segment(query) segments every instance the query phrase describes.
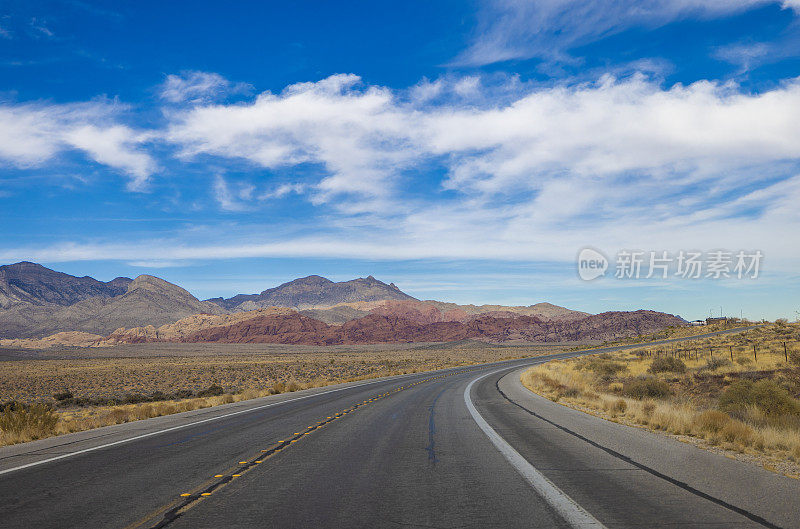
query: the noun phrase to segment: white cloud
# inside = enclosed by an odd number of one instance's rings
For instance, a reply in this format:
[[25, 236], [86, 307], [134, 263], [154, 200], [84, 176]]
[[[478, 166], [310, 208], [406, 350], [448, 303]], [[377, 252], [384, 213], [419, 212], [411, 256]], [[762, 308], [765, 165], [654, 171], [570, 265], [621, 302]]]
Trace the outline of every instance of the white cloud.
[[168, 140], [180, 146], [184, 157], [205, 154], [244, 159], [265, 168], [279, 168], [311, 163], [324, 165], [328, 175], [316, 185], [317, 200], [324, 200], [342, 193], [355, 193], [374, 199], [387, 195], [396, 168], [407, 163], [413, 154], [404, 146], [410, 131], [409, 115], [394, 108], [392, 92], [382, 87], [357, 88], [360, 79], [353, 75], [335, 75], [315, 83], [301, 83], [289, 86], [282, 94], [262, 93], [251, 104], [200, 106], [176, 114], [167, 134]]
[[294, 193], [295, 194], [302, 194], [306, 191], [307, 187], [305, 184], [299, 183], [286, 183], [278, 186], [273, 190], [262, 193], [259, 197], [260, 200], [264, 200], [276, 198], [282, 198]]
[[796, 12], [800, 13], [800, 0], [783, 0], [782, 5], [783, 9], [792, 9]]
[[186, 261], [176, 261], [154, 260], [139, 260], [137, 261], [131, 261], [127, 262], [128, 266], [147, 268], [153, 268], [157, 269], [179, 267], [186, 266]]
[[[613, 180], [634, 174], [660, 181], [685, 178], [693, 182], [718, 179], [733, 169], [800, 158], [800, 127], [786, 109], [800, 106], [800, 83], [796, 80], [762, 94], [744, 94], [734, 85], [704, 81], [664, 89], [640, 75], [621, 81], [607, 76], [596, 83], [540, 89], [524, 89], [505, 104], [482, 108], [460, 102], [419, 106], [419, 98], [407, 102], [385, 87], [358, 88], [356, 76], [336, 76], [317, 82], [290, 86], [281, 95], [261, 94], [253, 103], [196, 107], [175, 115], [167, 137], [188, 157], [201, 154], [243, 159], [268, 168], [291, 167], [313, 162], [324, 166], [323, 176], [316, 186], [317, 204], [354, 193], [366, 212], [371, 204], [364, 197], [390, 199], [405, 173], [437, 160], [448, 170], [445, 188], [481, 195], [541, 192], [551, 180], [569, 176], [580, 187], [595, 179]], [[446, 84], [452, 92], [481, 92], [481, 85], [470, 77], [462, 83]], [[381, 201], [372, 205], [381, 210], [387, 205]]]
[[233, 83], [218, 74], [214, 73], [195, 71], [188, 71], [178, 75], [170, 74], [160, 88], [160, 95], [162, 99], [172, 103], [206, 103], [220, 99], [232, 94], [246, 94], [253, 88], [245, 83]]
[[255, 188], [252, 184], [245, 183], [235, 184], [229, 184], [223, 176], [217, 175], [214, 181], [214, 190], [215, 198], [223, 210], [235, 212], [236, 211], [245, 211], [252, 208], [248, 203], [252, 198]]
[[0, 161], [19, 167], [40, 167], [54, 160], [58, 155], [71, 150], [83, 151], [92, 161], [120, 170], [131, 177], [129, 188], [140, 191], [156, 168], [156, 162], [140, 148], [150, 138], [149, 134], [138, 132], [115, 121], [120, 109], [115, 105], [102, 102], [68, 104], [22, 103], [18, 104], [8, 103], [0, 104]]
[[43, 36], [47, 38], [51, 38], [56, 35], [46, 26], [44, 22], [33, 17], [30, 21], [30, 26], [35, 32], [35, 36]]
[[427, 117], [420, 129], [435, 153], [464, 153], [462, 157], [452, 160], [448, 187], [486, 192], [501, 192], [505, 187], [512, 190], [520, 185], [537, 186], [537, 182], [563, 174], [594, 178], [645, 172], [654, 177], [663, 174], [711, 173], [715, 177], [725, 169], [800, 157], [800, 128], [784, 110], [800, 103], [800, 82], [792, 82], [779, 89], [758, 95], [744, 95], [733, 86], [704, 82], [664, 90], [640, 76], [623, 81], [606, 78], [597, 84], [537, 91], [524, 95], [510, 106], [481, 112], [465, 111], [439, 112]]
[[777, 51], [774, 45], [762, 42], [756, 42], [754, 43], [739, 43], [723, 46], [716, 49], [712, 55], [716, 58], [730, 63], [739, 66], [742, 72], [748, 71], [768, 58], [772, 54]]
[[92, 125], [84, 125], [65, 132], [64, 139], [71, 145], [88, 153], [90, 157], [99, 163], [124, 170], [133, 177], [128, 186], [132, 190], [140, 190], [144, 189], [150, 176], [155, 171], [155, 163], [148, 154], [135, 151], [133, 147], [143, 142], [147, 135], [137, 134], [126, 126], [115, 125], [102, 128]]
[[[265, 242], [260, 229], [222, 245], [164, 249], [168, 258], [275, 256], [341, 256], [400, 259], [437, 258], [572, 259], [577, 248], [589, 244], [603, 248], [643, 247], [647, 249], [716, 248], [762, 248], [777, 262], [789, 263], [799, 258], [797, 250], [783, 243], [800, 220], [786, 201], [800, 199], [796, 174], [800, 151], [800, 126], [786, 108], [800, 108], [800, 80], [791, 80], [772, 90], [756, 94], [742, 92], [735, 84], [704, 81], [665, 88], [641, 75], [619, 80], [607, 76], [596, 83], [540, 88], [511, 83], [516, 91], [496, 100], [483, 96], [490, 89], [472, 79], [426, 81], [406, 92], [362, 85], [357, 77], [339, 75], [321, 81], [290, 86], [280, 94], [264, 93], [248, 104], [202, 106], [175, 113], [167, 135], [188, 159], [199, 155], [246, 160], [258, 166], [289, 169], [314, 162], [322, 167], [318, 182], [307, 184], [319, 212], [337, 212], [326, 218], [324, 237], [289, 237], [279, 242]], [[259, 193], [233, 186], [220, 177], [214, 186], [222, 208], [235, 211], [253, 207], [258, 199], [283, 197], [301, 190], [288, 184]], [[428, 196], [407, 193], [414, 171], [446, 175]], [[451, 193], [446, 201], [439, 192]]]
[[[680, 19], [689, 18], [707, 19], [731, 15], [758, 6], [779, 2], [774, 0], [493, 0], [484, 5], [478, 16], [478, 26], [473, 44], [455, 60], [455, 64], [474, 66], [515, 59], [541, 58], [549, 60], [569, 60], [569, 50], [633, 27], [658, 27]], [[798, 0], [785, 0], [781, 5], [797, 9]]]
[[[0, 250], [0, 261], [34, 259], [48, 262], [112, 258], [135, 262], [256, 257], [331, 257], [385, 259], [492, 259], [571, 262], [578, 248], [590, 245], [609, 251], [633, 247], [647, 250], [710, 249], [762, 249], [775, 269], [791, 270], [800, 257], [800, 247], [787, 244], [800, 222], [796, 204], [800, 199], [800, 125], [788, 109], [800, 108], [800, 79], [761, 93], [746, 93], [731, 83], [702, 82], [664, 87], [643, 76], [545, 88], [526, 85], [513, 79], [487, 87], [482, 79], [438, 79], [404, 91], [365, 85], [354, 75], [339, 75], [316, 82], [292, 85], [279, 94], [265, 93], [246, 103], [185, 106], [172, 109], [163, 139], [174, 144], [187, 162], [202, 155], [202, 163], [224, 168], [232, 159], [291, 174], [301, 167], [302, 182], [261, 182], [254, 176], [216, 176], [212, 190], [221, 210], [236, 212], [253, 210], [263, 201], [301, 193], [313, 200], [294, 225], [258, 225], [246, 215], [238, 217], [235, 227], [209, 225], [156, 240], [84, 243]], [[104, 147], [85, 122], [68, 127], [73, 135], [32, 134], [19, 118], [9, 138], [28, 137], [26, 142], [0, 142], [0, 156], [24, 161], [61, 148], [61, 141], [80, 146], [101, 161], [106, 155], [134, 170], [141, 159], [120, 157], [113, 147], [138, 138], [107, 127], [110, 146]]]

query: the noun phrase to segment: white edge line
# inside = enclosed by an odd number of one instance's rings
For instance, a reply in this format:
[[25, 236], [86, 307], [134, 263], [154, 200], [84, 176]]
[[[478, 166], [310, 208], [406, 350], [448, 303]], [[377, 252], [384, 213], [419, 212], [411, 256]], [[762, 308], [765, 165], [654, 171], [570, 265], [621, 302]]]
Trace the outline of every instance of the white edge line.
[[504, 370], [500, 369], [480, 376], [472, 380], [466, 387], [464, 393], [464, 401], [472, 417], [478, 425], [501, 453], [517, 471], [554, 510], [573, 528], [583, 528], [606, 529], [601, 523], [585, 510], [534, 467], [506, 441], [484, 420], [475, 407], [470, 396], [470, 392], [474, 384], [485, 377]]
[[1, 475], [63, 459], [90, 452], [173, 431], [233, 416], [258, 410], [327, 394], [346, 390], [372, 384], [389, 381], [416, 375], [418, 374], [409, 374], [399, 376], [389, 380], [381, 380], [371, 381], [360, 384], [339, 388], [329, 390], [321, 392], [245, 409], [189, 423], [147, 433], [113, 442], [88, 448], [42, 460], [33, 462], [3, 470], [0, 470]]

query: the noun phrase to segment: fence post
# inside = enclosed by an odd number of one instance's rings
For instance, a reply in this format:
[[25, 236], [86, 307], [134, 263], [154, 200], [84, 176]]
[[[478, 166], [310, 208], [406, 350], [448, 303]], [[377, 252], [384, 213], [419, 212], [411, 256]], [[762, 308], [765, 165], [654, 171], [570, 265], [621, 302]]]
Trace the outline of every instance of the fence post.
[[786, 362], [788, 363], [788, 354], [787, 349], [786, 342], [783, 342], [784, 349]]
[[732, 346], [729, 346], [730, 352], [731, 361], [733, 362], [734, 358], [733, 357]]
[[753, 347], [754, 353], [754, 359], [757, 364], [757, 355], [756, 346], [754, 343]]
[[713, 347], [710, 346], [710, 357], [713, 358]]

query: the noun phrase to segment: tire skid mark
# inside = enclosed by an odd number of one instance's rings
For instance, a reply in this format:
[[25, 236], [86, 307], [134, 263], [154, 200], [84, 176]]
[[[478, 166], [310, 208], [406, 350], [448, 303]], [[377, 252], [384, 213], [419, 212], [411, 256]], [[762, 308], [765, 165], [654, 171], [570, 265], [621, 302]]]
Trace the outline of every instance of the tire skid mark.
[[428, 453], [428, 459], [432, 466], [435, 466], [438, 461], [435, 450], [435, 435], [436, 431], [435, 420], [435, 407], [438, 400], [447, 388], [444, 388], [434, 399], [428, 409], [430, 410], [429, 417], [429, 427], [428, 432], [429, 444], [425, 448]]

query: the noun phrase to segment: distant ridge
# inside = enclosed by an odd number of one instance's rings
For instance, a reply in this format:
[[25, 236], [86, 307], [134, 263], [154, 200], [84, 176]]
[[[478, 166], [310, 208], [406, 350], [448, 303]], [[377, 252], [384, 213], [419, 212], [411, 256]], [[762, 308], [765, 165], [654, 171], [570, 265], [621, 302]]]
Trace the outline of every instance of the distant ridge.
[[271, 306], [293, 308], [298, 310], [324, 308], [346, 303], [392, 300], [406, 300], [417, 301], [416, 298], [404, 293], [393, 283], [387, 284], [376, 279], [372, 276], [341, 282], [334, 282], [319, 275], [310, 275], [280, 285], [257, 294], [246, 295], [242, 294], [227, 299], [215, 298], [207, 300], [228, 310], [247, 311]]
[[180, 341], [249, 343], [347, 344], [444, 341], [474, 339], [498, 342], [523, 342], [601, 340], [652, 332], [671, 325], [684, 325], [684, 321], [672, 315], [652, 311], [614, 312], [592, 315], [547, 303], [524, 306], [481, 305], [461, 305], [433, 300], [421, 301], [403, 292], [393, 283], [387, 284], [371, 276], [337, 283], [317, 274], [297, 279], [259, 293], [201, 301], [183, 288], [155, 276], [141, 275], [134, 279], [120, 277], [106, 283], [90, 277], [75, 277], [29, 261], [0, 267], [0, 337], [19, 347], [97, 345], [159, 341]]
[[121, 327], [133, 327], [147, 325], [163, 325], [197, 313], [222, 314], [224, 310], [213, 304], [199, 301], [185, 290], [158, 277], [143, 275], [134, 279], [118, 278], [106, 283], [87, 277], [80, 278], [52, 270], [34, 263], [24, 262], [0, 267], [0, 327], [0, 338], [38, 338], [60, 332], [73, 331], [106, 335]]
[[37, 263], [24, 261], [13, 264], [0, 266], [0, 308], [6, 308], [19, 303], [29, 303], [37, 305], [53, 304], [61, 306], [68, 306], [83, 300], [97, 296], [107, 298], [123, 294], [132, 280], [126, 277], [120, 277], [108, 282], [102, 282], [87, 276], [77, 277], [49, 269]]
[[528, 342], [599, 341], [651, 333], [669, 326], [683, 325], [682, 320], [676, 316], [658, 312], [641, 310], [630, 312], [609, 312], [587, 316], [574, 320], [546, 320], [532, 316], [516, 315], [505, 317], [486, 315], [476, 317], [467, 322], [447, 321], [424, 323], [396, 316], [372, 314], [347, 322], [340, 326], [326, 324], [298, 313], [266, 315], [256, 315], [252, 318], [224, 325], [203, 328], [179, 338], [183, 342], [246, 343], [274, 343], [320, 345], [426, 342], [438, 342], [474, 339], [500, 343], [509, 342]]

